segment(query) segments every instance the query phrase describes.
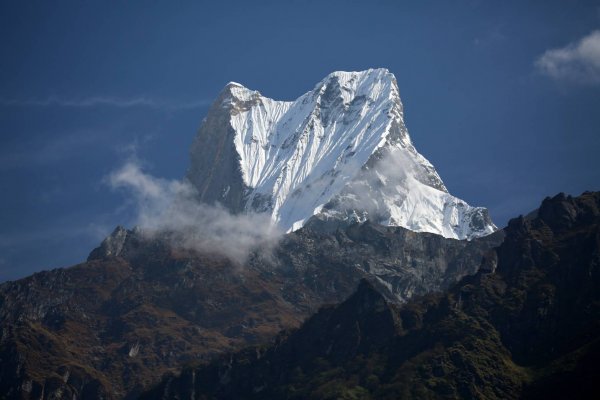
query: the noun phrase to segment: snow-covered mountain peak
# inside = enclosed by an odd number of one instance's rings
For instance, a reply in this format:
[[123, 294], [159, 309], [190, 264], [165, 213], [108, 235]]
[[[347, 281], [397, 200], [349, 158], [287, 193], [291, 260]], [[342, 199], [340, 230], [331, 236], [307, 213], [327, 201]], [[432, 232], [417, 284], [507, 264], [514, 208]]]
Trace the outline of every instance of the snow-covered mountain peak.
[[311, 90], [294, 101], [276, 101], [234, 82], [227, 84], [202, 125], [191, 152], [192, 163], [187, 177], [199, 190], [201, 199], [208, 202], [219, 202], [236, 212], [254, 211], [270, 213], [273, 221], [288, 231], [301, 227], [312, 215], [347, 220], [370, 219], [380, 223], [403, 226], [414, 230], [438, 233], [448, 237], [469, 238], [491, 233], [495, 228], [484, 209], [471, 207], [450, 195], [432, 165], [414, 148], [404, 124], [403, 109], [395, 76], [385, 68], [355, 72], [336, 71], [328, 75]]
[[361, 82], [361, 83], [379, 81], [385, 80], [390, 81], [395, 81], [394, 75], [385, 68], [377, 68], [373, 69], [369, 69], [362, 71], [335, 71], [330, 73], [317, 84], [316, 88], [322, 86], [328, 82], [328, 81], [335, 80], [339, 82], [340, 86], [345, 87], [356, 87], [356, 83]]
[[324, 93], [329, 86], [339, 90], [347, 104], [353, 97], [360, 96], [366, 96], [372, 99], [378, 98], [381, 93], [398, 95], [398, 89], [394, 75], [384, 68], [380, 68], [356, 72], [338, 71], [332, 72], [316, 85], [314, 91]]
[[223, 105], [232, 105], [241, 102], [246, 102], [254, 100], [261, 97], [261, 95], [258, 91], [252, 90], [236, 82], [229, 82], [223, 89], [220, 96], [219, 96], [222, 100]]
[[227, 83], [225, 87], [227, 88], [230, 87], [236, 87], [245, 88], [245, 86], [239, 83], [234, 81], [231, 81]]

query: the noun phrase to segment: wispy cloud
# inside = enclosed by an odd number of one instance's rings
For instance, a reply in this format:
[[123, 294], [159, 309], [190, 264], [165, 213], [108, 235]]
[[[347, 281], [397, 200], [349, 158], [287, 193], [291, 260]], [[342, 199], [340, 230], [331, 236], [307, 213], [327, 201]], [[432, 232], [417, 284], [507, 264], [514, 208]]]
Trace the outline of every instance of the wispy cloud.
[[548, 50], [536, 60], [535, 64], [539, 71], [555, 80], [586, 84], [600, 84], [600, 30], [596, 30], [575, 42], [569, 44], [564, 47]]
[[259, 248], [268, 255], [269, 251], [281, 236], [281, 232], [272, 223], [269, 214], [244, 214], [234, 215], [218, 205], [213, 206], [197, 202], [197, 192], [187, 181], [169, 180], [157, 178], [143, 172], [137, 161], [130, 161], [110, 175], [106, 181], [114, 188], [125, 188], [132, 196], [127, 199], [132, 201], [137, 210], [136, 224], [144, 235], [151, 237], [159, 236], [170, 241], [173, 245], [203, 252], [218, 253], [240, 264], [244, 263], [251, 252]]
[[161, 109], [173, 111], [178, 110], [194, 109], [206, 106], [210, 104], [209, 100], [176, 101], [146, 96], [130, 97], [131, 98], [108, 96], [96, 96], [80, 98], [65, 98], [58, 96], [51, 96], [44, 98], [32, 98], [26, 99], [0, 98], [0, 105], [4, 106], [23, 107], [58, 107], [81, 108], [106, 107], [123, 108], [142, 108]]

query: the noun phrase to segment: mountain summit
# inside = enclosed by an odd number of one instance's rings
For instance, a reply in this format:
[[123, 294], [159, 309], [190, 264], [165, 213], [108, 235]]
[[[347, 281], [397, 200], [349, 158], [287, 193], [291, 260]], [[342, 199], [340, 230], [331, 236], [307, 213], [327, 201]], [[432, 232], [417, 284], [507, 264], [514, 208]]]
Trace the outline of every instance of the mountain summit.
[[209, 203], [218, 202], [234, 212], [269, 212], [274, 222], [287, 231], [299, 230], [312, 216], [350, 222], [367, 220], [386, 225], [404, 227], [414, 231], [436, 233], [448, 238], [469, 239], [490, 234], [496, 229], [485, 208], [473, 207], [450, 194], [432, 164], [415, 150], [404, 123], [403, 109], [395, 76], [386, 69], [371, 69], [360, 72], [333, 72], [295, 101], [276, 101], [234, 82], [228, 83], [210, 109], [191, 148], [191, 165], [186, 178], [197, 188], [201, 201]]

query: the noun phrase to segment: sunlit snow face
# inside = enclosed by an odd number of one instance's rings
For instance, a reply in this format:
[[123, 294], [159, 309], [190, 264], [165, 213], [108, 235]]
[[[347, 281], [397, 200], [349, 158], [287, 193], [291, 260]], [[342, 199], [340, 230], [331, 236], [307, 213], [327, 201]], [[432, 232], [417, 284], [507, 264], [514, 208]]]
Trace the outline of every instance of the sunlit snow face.
[[[312, 216], [324, 209], [337, 215], [356, 213], [389, 225], [400, 225], [414, 230], [432, 232], [455, 238], [467, 238], [492, 232], [496, 227], [489, 220], [484, 229], [472, 231], [469, 218], [476, 209], [449, 195], [441, 179], [433, 167], [413, 146], [404, 124], [402, 103], [394, 76], [384, 68], [359, 72], [334, 72], [324, 79], [311, 91], [292, 102], [275, 101], [237, 84], [229, 84], [223, 93], [223, 103], [211, 120], [228, 119], [236, 157], [220, 158], [210, 169], [227, 167], [236, 171], [243, 182], [243, 195], [237, 199], [238, 210], [270, 212], [272, 222], [285, 231], [298, 229]], [[191, 165], [196, 174], [190, 181], [199, 182], [210, 178], [205, 165], [201, 168]], [[215, 140], [208, 129], [201, 129], [196, 141], [200, 152], [202, 141]], [[223, 182], [218, 191], [229, 195], [229, 183]], [[194, 157], [201, 163], [212, 153]], [[343, 204], [341, 208], [336, 210], [333, 204]]]
[[[285, 230], [300, 226], [297, 222], [311, 216], [357, 174], [377, 149], [385, 144], [393, 122], [401, 119], [401, 104], [397, 95], [397, 88], [392, 75], [385, 70], [372, 70], [359, 73], [335, 73], [326, 78], [312, 90], [294, 102], [280, 102], [262, 97], [257, 104], [244, 112], [237, 112], [231, 116], [231, 124], [236, 133], [234, 141], [240, 160], [240, 167], [244, 182], [254, 192], [250, 196], [249, 205], [256, 204], [256, 196], [269, 196], [273, 220]], [[241, 99], [249, 98], [248, 93], [242, 93]]]

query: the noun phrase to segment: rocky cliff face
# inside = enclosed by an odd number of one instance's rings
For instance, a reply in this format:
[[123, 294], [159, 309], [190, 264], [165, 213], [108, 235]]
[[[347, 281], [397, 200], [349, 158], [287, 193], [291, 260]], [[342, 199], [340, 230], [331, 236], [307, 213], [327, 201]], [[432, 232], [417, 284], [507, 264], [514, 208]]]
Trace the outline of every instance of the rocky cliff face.
[[230, 123], [231, 114], [248, 109], [249, 105], [241, 101], [237, 104], [230, 102], [234, 95], [235, 85], [229, 84], [224, 89], [212, 106], [202, 122], [197, 138], [192, 145], [190, 152], [190, 159], [191, 165], [187, 175], [188, 179], [198, 191], [200, 201], [209, 204], [220, 203], [236, 214], [245, 210], [244, 202], [247, 196], [248, 187], [244, 182], [237, 161], [239, 156], [235, 147], [235, 141], [236, 133]]
[[349, 398], [371, 399], [424, 398], [501, 399], [596, 398], [600, 395], [598, 364], [600, 360], [600, 193], [585, 193], [577, 199], [562, 195], [544, 200], [535, 218], [516, 218], [509, 223], [504, 243], [485, 257], [482, 268], [476, 275], [466, 277], [443, 294], [434, 294], [414, 299], [400, 306], [389, 302], [376, 286], [363, 281], [353, 296], [338, 306], [323, 308], [294, 332], [282, 335], [272, 346], [255, 348], [221, 357], [206, 365], [185, 369], [179, 377], [169, 377], [145, 397], [157, 399], [186, 398], [222, 399], [316, 399]]
[[[332, 272], [352, 275], [357, 271], [366, 276], [372, 276], [385, 294], [393, 301], [402, 302], [414, 296], [444, 289], [462, 277], [476, 272], [483, 257], [487, 251], [501, 242], [504, 235], [502, 231], [470, 242], [444, 238], [434, 234], [414, 232], [400, 227], [389, 227], [367, 222], [346, 226], [332, 231], [316, 223], [310, 223], [305, 228], [283, 238], [279, 246], [275, 249], [277, 269], [293, 284], [300, 280], [314, 288], [323, 295], [330, 294], [330, 299], [339, 301], [336, 288], [337, 278], [333, 279], [329, 276]], [[293, 296], [294, 290], [285, 290], [288, 296]], [[263, 264], [257, 264], [256, 268], [261, 268]]]
[[0, 285], [0, 392], [7, 398], [54, 398], [58, 397], [131, 398], [158, 381], [164, 373], [178, 371], [184, 364], [212, 359], [216, 354], [270, 341], [280, 330], [296, 327], [324, 303], [337, 303], [350, 295], [361, 278], [369, 276], [390, 301], [399, 302], [413, 295], [444, 288], [468, 273], [474, 273], [486, 251], [500, 242], [501, 237], [491, 236], [469, 242], [443, 238], [437, 235], [412, 232], [401, 228], [364, 223], [340, 229], [327, 228], [317, 224], [286, 236], [270, 254], [255, 253], [244, 267], [221, 257], [172, 248], [168, 240], [145, 238], [141, 232], [119, 228], [91, 253], [88, 262], [71, 268], [42, 272], [21, 280]]
[[212, 106], [200, 129], [191, 151], [191, 165], [186, 178], [197, 188], [201, 202], [212, 203], [219, 202], [234, 212], [268, 212], [274, 222], [286, 231], [299, 229], [315, 213], [327, 218], [352, 222], [369, 220], [383, 225], [401, 226], [414, 231], [436, 233], [449, 238], [468, 239], [488, 235], [496, 229], [485, 209], [473, 207], [449, 194], [434, 167], [414, 148], [404, 123], [403, 109], [395, 77], [384, 68], [358, 72], [334, 72], [317, 84], [313, 89], [292, 102], [276, 101], [236, 83], [229, 83]]

